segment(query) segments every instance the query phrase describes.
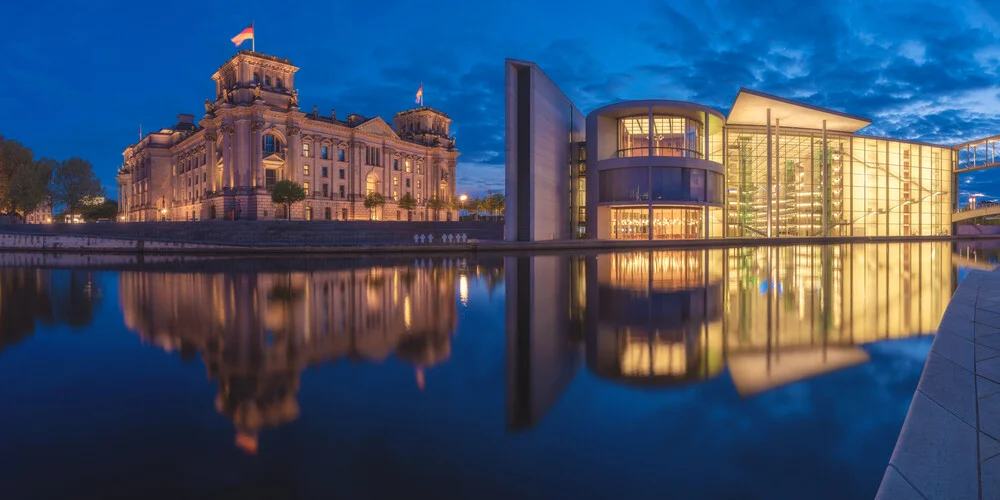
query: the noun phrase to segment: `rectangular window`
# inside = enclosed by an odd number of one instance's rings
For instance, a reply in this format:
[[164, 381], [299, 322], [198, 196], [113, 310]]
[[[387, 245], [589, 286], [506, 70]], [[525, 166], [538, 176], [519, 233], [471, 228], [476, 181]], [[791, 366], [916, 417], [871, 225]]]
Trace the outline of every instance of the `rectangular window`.
[[342, 162], [345, 161], [345, 150], [343, 149], [339, 149], [338, 152], [338, 160]]
[[394, 186], [398, 186], [399, 182], [398, 183], [399, 178], [394, 176], [393, 179], [393, 184]]
[[410, 186], [410, 179], [406, 179], [405, 182], [405, 187], [409, 188]]
[[422, 186], [422, 181], [419, 179], [417, 179], [416, 184], [417, 189], [420, 189]]
[[405, 172], [409, 173], [410, 171], [411, 173], [411, 163], [409, 159], [405, 160]]
[[422, 165], [418, 164], [416, 173], [418, 174], [422, 174]]
[[307, 165], [303, 165], [303, 175], [308, 176], [309, 174], [309, 165], [305, 164]]
[[302, 146], [302, 156], [305, 157], [309, 157], [310, 149], [310, 145], [307, 143], [303, 143]]
[[202, 182], [207, 182], [207, 172], [203, 172], [202, 178]]
[[265, 186], [268, 190], [272, 188], [276, 182], [276, 170], [272, 169], [265, 169]]
[[343, 169], [339, 169], [339, 179], [345, 179], [345, 170]]
[[345, 187], [344, 185], [340, 185], [339, 188], [339, 194], [340, 198], [345, 198]]
[[343, 208], [342, 211], [342, 220], [347, 220], [348, 216], [348, 210], [345, 208]]
[[306, 193], [307, 197], [310, 193], [309, 192], [309, 182], [304, 182], [303, 184], [303, 188]]
[[321, 158], [324, 159], [329, 159], [329, 157], [328, 146], [321, 146]]
[[393, 162], [393, 170], [398, 171], [399, 169], [399, 163], [398, 159], [394, 159]]
[[398, 200], [398, 192], [397, 190], [393, 190], [392, 193], [392, 199], [395, 200], [393, 201]]
[[323, 178], [327, 178], [328, 176], [328, 167], [322, 167], [321, 171], [321, 175]]
[[380, 148], [372, 147], [366, 147], [366, 164], [374, 166], [381, 166], [381, 153]]
[[329, 195], [329, 191], [328, 186], [329, 185], [324, 183], [322, 186], [322, 194], [324, 197], [328, 197]]
[[332, 216], [332, 211], [331, 207], [325, 207], [324, 212], [325, 221], [326, 220], [331, 220]]

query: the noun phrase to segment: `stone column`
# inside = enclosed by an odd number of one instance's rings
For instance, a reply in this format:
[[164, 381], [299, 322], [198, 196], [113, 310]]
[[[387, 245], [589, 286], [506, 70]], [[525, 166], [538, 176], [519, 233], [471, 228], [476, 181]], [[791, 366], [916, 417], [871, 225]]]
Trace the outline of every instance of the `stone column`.
[[233, 166], [234, 188], [250, 187], [249, 178], [250, 160], [252, 148], [250, 144], [252, 140], [249, 121], [245, 119], [240, 119], [235, 122], [233, 138]]
[[286, 127], [286, 134], [288, 139], [288, 143], [285, 152], [285, 165], [286, 173], [285, 178], [296, 180], [297, 173], [301, 171], [301, 140], [300, 129], [297, 124], [291, 124]]
[[217, 138], [217, 134], [213, 129], [205, 132], [206, 169], [209, 174], [209, 188], [213, 193], [218, 192], [219, 188], [217, 171], [216, 152], [215, 146]]
[[255, 118], [251, 125], [251, 169], [251, 182], [253, 187], [258, 188], [264, 187], [264, 176], [262, 160], [262, 142], [264, 122]]
[[222, 174], [222, 187], [225, 189], [232, 189], [233, 185], [233, 156], [231, 152], [232, 146], [232, 136], [234, 129], [231, 125], [226, 125], [221, 128], [223, 134], [222, 139], [223, 165]]

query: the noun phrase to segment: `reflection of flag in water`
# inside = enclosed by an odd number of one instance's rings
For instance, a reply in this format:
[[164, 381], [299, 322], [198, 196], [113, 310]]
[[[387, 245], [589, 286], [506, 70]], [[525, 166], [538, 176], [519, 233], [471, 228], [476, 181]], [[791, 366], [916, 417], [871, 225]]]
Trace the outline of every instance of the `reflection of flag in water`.
[[250, 27], [246, 28], [237, 35], [230, 40], [238, 47], [245, 41], [249, 39], [249, 40], [254, 41], [254, 27], [252, 22]]
[[420, 104], [422, 107], [423, 103], [423, 98], [422, 81], [421, 83], [416, 94], [416, 103]]

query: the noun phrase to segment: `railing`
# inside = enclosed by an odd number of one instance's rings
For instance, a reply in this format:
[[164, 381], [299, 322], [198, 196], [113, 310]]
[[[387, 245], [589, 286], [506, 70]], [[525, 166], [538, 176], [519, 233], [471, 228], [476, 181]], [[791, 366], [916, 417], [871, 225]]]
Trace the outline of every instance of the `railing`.
[[[700, 158], [704, 158], [704, 153], [693, 149], [659, 146], [652, 147], [652, 156], [659, 157], [677, 157]], [[617, 150], [617, 158], [638, 157], [643, 157], [650, 156], [650, 149], [647, 145], [643, 147], [625, 148]]]
[[986, 201], [982, 202], [976, 202], [975, 206], [969, 205], [964, 206], [955, 211], [954, 213], [959, 213], [977, 210], [984, 209], [997, 206], [1000, 206], [1000, 202], [994, 201]]

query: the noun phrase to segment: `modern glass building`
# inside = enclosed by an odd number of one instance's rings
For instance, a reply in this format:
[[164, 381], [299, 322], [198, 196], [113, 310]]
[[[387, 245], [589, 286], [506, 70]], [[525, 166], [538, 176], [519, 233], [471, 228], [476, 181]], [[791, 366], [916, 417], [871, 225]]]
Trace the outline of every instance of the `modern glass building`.
[[521, 241], [579, 238], [626, 240], [805, 237], [936, 236], [952, 234], [952, 212], [957, 203], [956, 177], [963, 156], [972, 149], [868, 136], [859, 133], [871, 120], [741, 88], [727, 116], [697, 103], [662, 100], [627, 101], [598, 108], [584, 117], [534, 63], [507, 60], [507, 239]]

